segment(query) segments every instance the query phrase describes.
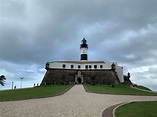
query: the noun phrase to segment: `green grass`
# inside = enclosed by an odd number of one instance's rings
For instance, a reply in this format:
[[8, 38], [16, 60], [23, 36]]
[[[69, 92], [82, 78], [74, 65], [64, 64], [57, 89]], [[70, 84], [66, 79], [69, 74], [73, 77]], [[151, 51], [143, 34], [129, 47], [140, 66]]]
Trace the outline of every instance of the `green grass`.
[[152, 92], [148, 92], [135, 89], [131, 88], [127, 85], [123, 84], [118, 84], [120, 85], [115, 85], [115, 87], [111, 87], [111, 85], [84, 85], [85, 89], [90, 92], [96, 93], [107, 94], [113, 94], [128, 95], [134, 95], [149, 96], [157, 96], [157, 93]]
[[142, 86], [137, 86], [137, 88], [146, 90], [151, 91], [149, 88]]
[[120, 107], [116, 109], [115, 113], [116, 117], [157, 117], [157, 111], [156, 113], [157, 109], [157, 101], [153, 101], [155, 102], [132, 102], [128, 104], [121, 106]]
[[52, 85], [48, 86], [44, 86], [31, 88], [21, 89], [12, 90], [0, 91], [0, 101], [18, 100], [27, 99], [37, 98], [48, 97], [55, 96], [61, 94], [65, 92], [73, 86], [71, 85]]

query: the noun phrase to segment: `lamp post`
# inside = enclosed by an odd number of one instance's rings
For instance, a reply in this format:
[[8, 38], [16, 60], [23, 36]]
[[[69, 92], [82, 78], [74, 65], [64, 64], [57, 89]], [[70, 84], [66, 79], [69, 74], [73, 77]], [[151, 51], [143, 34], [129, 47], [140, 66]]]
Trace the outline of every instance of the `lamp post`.
[[14, 82], [12, 80], [12, 90], [13, 88], [13, 84]]
[[20, 77], [21, 81], [21, 89], [22, 87], [22, 81], [24, 78], [25, 77]]

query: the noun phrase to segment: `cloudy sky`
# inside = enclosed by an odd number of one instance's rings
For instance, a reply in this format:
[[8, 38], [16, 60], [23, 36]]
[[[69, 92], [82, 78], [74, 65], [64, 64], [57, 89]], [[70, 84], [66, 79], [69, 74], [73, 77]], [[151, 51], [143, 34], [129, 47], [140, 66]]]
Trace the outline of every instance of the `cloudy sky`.
[[5, 75], [7, 79], [4, 87], [0, 86], [0, 89], [10, 89], [12, 85], [12, 81], [19, 89], [21, 85], [21, 81], [20, 77], [24, 77], [22, 83], [22, 87], [32, 87], [35, 82], [40, 84], [46, 71], [44, 69], [46, 61], [71, 60], [79, 60], [80, 48], [80, 42], [84, 36], [87, 39], [89, 47], [89, 60], [100, 60], [117, 62], [120, 65], [124, 67], [124, 74], [127, 74], [128, 70], [131, 74], [131, 79], [134, 83], [146, 86], [157, 92], [157, 18], [157, 0], [0, 0], [0, 75]]

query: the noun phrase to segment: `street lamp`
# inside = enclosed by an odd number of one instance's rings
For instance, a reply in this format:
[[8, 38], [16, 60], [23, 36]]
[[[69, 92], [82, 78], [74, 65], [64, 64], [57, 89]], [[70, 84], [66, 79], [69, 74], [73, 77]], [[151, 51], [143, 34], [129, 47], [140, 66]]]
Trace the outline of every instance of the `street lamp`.
[[12, 80], [12, 88], [13, 90], [13, 86], [14, 82]]
[[22, 81], [24, 78], [25, 77], [20, 77], [21, 81], [21, 89], [22, 87]]

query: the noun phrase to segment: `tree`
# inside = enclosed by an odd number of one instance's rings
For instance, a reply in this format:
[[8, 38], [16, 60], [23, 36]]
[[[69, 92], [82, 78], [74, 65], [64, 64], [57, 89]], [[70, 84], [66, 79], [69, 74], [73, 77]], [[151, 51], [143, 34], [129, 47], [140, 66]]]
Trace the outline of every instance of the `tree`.
[[0, 85], [4, 86], [5, 82], [6, 79], [4, 75], [1, 75], [0, 78]]

